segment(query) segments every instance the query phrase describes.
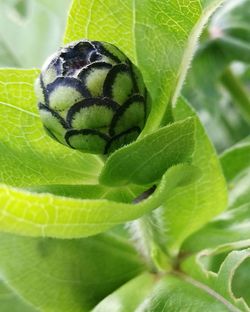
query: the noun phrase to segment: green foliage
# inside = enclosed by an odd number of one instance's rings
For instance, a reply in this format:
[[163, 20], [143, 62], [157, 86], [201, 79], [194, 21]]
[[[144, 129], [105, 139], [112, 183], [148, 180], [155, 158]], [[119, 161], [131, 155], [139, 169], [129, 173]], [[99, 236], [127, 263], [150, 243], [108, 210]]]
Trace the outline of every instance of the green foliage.
[[12, 290], [8, 287], [2, 282], [0, 282], [0, 301], [1, 311], [4, 312], [10, 312], [8, 311], [18, 312], [22, 311], [29, 312], [35, 312], [35, 309], [28, 304], [27, 304], [19, 297], [14, 293], [13, 294]]
[[175, 123], [160, 129], [138, 141], [122, 148], [111, 155], [103, 168], [99, 179], [101, 183], [112, 186], [123, 185], [131, 183], [145, 185], [155, 182], [160, 178], [166, 170], [172, 166], [190, 160], [194, 147], [194, 119], [188, 118], [183, 121]]
[[[137, 218], [150, 211], [160, 206], [168, 193], [170, 194], [174, 189], [192, 182], [195, 170], [192, 166], [181, 164], [168, 170], [164, 175], [156, 190], [153, 195], [137, 204], [127, 203], [105, 199], [106, 193], [98, 199], [83, 199], [75, 198], [75, 191], [72, 197], [68, 197], [53, 195], [54, 185], [50, 194], [48, 186], [45, 193], [34, 193], [30, 191], [19, 189], [4, 185], [0, 185], [1, 200], [3, 207], [0, 212], [1, 218], [0, 224], [3, 231], [23, 234], [33, 236], [44, 236], [64, 238], [83, 237], [99, 233], [117, 225]], [[133, 192], [133, 188], [129, 191]]]
[[[1, 120], [0, 143], [0, 311], [36, 312], [64, 312], [91, 311], [95, 312], [186, 311], [249, 311], [250, 300], [249, 287], [250, 232], [249, 227], [250, 205], [250, 153], [248, 114], [250, 110], [248, 86], [242, 82], [248, 80], [249, 0], [233, 3], [229, 1], [213, 18], [208, 28], [203, 33], [198, 51], [194, 56], [199, 36], [211, 15], [224, 1], [200, 0], [84, 1], [73, 0], [68, 16], [64, 43], [82, 39], [105, 41], [115, 45], [131, 58], [141, 71], [150, 95], [149, 100], [151, 107], [145, 128], [136, 141], [116, 150], [110, 157], [95, 156], [68, 149], [47, 137], [39, 120], [33, 83], [40, 73], [39, 69], [0, 69], [0, 104]], [[68, 1], [0, 0], [0, 23], [6, 23], [9, 33], [0, 31], [0, 50], [2, 66], [38, 66], [59, 44], [58, 26], [62, 21]], [[183, 92], [201, 115], [213, 116], [214, 122], [208, 128], [219, 151], [230, 145], [219, 158], [198, 116], [180, 92], [193, 56], [195, 57]], [[242, 61], [245, 73], [241, 78], [229, 65], [236, 60]], [[233, 122], [228, 122], [230, 117], [224, 116], [220, 99], [234, 116]], [[16, 23], [20, 23], [20, 37], [15, 36]], [[16, 18], [2, 14], [10, 10]], [[17, 47], [10, 54], [6, 48], [13, 46]], [[41, 15], [45, 19], [38, 26]]]
[[[155, 312], [162, 311], [191, 311], [198, 312], [202, 310], [208, 312], [213, 311], [229, 311], [225, 305], [199, 286], [194, 281], [193, 283], [184, 276], [169, 275], [157, 281], [150, 276], [146, 275], [147, 276], [140, 276], [126, 284], [120, 289], [103, 300], [94, 310], [94, 312], [108, 312], [111, 307], [113, 312], [138, 311], [151, 311]], [[133, 300], [128, 300], [128, 298], [133, 298]]]
[[[66, 240], [46, 239], [42, 238], [32, 239], [25, 237], [1, 234], [1, 258], [0, 262], [1, 270], [1, 274], [10, 286], [21, 296], [40, 310], [47, 311], [63, 311], [67, 312], [88, 311], [103, 298], [124, 283], [138, 274], [144, 269], [144, 265], [140, 261], [133, 249], [129, 244], [118, 238], [107, 235], [97, 236], [86, 239], [72, 240]], [[102, 286], [105, 281], [105, 287]]]
[[[227, 204], [227, 193], [226, 186], [216, 154], [199, 120], [196, 121], [195, 142], [195, 147], [192, 164], [201, 170], [201, 178], [196, 181], [192, 184], [184, 186], [181, 188], [174, 190], [172, 194], [165, 200], [163, 209], [159, 209], [160, 219], [165, 231], [165, 238], [166, 244], [172, 253], [176, 254], [179, 250], [180, 245], [189, 235], [197, 230], [225, 209]], [[195, 116], [194, 112], [189, 108], [184, 100], [180, 99], [173, 113], [175, 120], [182, 120], [190, 116]]]
[[248, 240], [250, 236], [249, 222], [250, 220], [250, 204], [249, 202], [246, 204], [241, 206], [236, 209], [231, 210], [227, 211], [219, 216], [199, 231], [193, 235], [184, 243], [183, 250], [186, 250], [194, 252], [199, 251], [206, 248], [214, 248], [219, 245], [225, 245], [236, 242]]
[[201, 262], [202, 257], [206, 257], [214, 255], [219, 250], [209, 250], [211, 251], [206, 250], [202, 252], [195, 257], [191, 257], [184, 261], [183, 266], [184, 273], [192, 276], [187, 278], [191, 280], [195, 279], [198, 286], [201, 282], [202, 287], [219, 301], [226, 307], [228, 311], [247, 311], [249, 310], [247, 305], [243, 298], [236, 298], [232, 291], [232, 285], [233, 279], [235, 272], [240, 266], [250, 255], [250, 249], [241, 250], [241, 251], [236, 250], [229, 253], [220, 266], [218, 272], [212, 272], [206, 269], [206, 268]]

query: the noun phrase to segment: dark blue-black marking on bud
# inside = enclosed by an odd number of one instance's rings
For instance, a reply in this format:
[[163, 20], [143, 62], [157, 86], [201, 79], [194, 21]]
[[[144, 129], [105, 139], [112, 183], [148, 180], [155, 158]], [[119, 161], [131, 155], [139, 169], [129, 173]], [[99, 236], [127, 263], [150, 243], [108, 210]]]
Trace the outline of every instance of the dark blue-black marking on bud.
[[141, 74], [135, 65], [117, 48], [111, 44], [104, 42], [81, 40], [83, 41], [74, 42], [62, 48], [48, 59], [43, 68], [40, 76], [36, 82], [36, 91], [39, 102], [38, 106], [41, 118], [45, 129], [50, 136], [59, 142], [69, 147], [89, 153], [98, 154], [107, 154], [135, 140], [143, 129], [148, 112], [147, 103], [147, 92]]

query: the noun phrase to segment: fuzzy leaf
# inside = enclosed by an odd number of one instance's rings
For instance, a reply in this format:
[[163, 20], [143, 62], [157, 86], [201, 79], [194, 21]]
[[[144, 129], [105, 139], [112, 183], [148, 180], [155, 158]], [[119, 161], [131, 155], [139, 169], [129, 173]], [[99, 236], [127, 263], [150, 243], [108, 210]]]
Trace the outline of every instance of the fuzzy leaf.
[[214, 311], [226, 312], [231, 311], [235, 312], [239, 310], [229, 310], [227, 304], [218, 296], [207, 288], [198, 283], [196, 283], [190, 279], [186, 279], [183, 275], [172, 274], [156, 279], [152, 276], [144, 274], [127, 283], [102, 301], [92, 312], [106, 312], [111, 311], [110, 309], [112, 306], [112, 312], [134, 312], [151, 311], [149, 312], [187, 311], [198, 312], [203, 311], [207, 312]]
[[64, 240], [37, 238], [36, 239], [6, 234], [1, 234], [0, 241], [1, 250], [0, 265], [0, 272], [4, 279], [17, 294], [22, 297], [36, 307], [40, 311], [67, 312], [81, 312], [88, 311], [107, 295], [132, 278], [141, 273], [144, 267], [130, 245], [117, 237], [106, 234], [86, 239], [72, 240]]
[[246, 138], [245, 140], [237, 144], [226, 151], [221, 155], [220, 159], [224, 173], [228, 183], [229, 191], [229, 208], [235, 208], [222, 214], [199, 231], [187, 239], [183, 247], [184, 250], [193, 252], [208, 248], [217, 247], [215, 246], [246, 240], [250, 238], [250, 231], [249, 227], [250, 217], [250, 198], [249, 194], [250, 188], [250, 161], [249, 157], [250, 149], [249, 138]]
[[250, 221], [250, 203], [249, 203], [235, 209], [227, 211], [220, 215], [214, 220], [208, 224], [200, 230], [192, 235], [187, 239], [182, 247], [182, 251], [189, 252], [197, 252], [202, 250], [206, 248], [214, 248], [218, 246], [223, 245], [234, 243], [250, 239], [250, 229], [249, 225]]
[[70, 198], [87, 199], [107, 199], [115, 202], [130, 203], [137, 197], [141, 195], [145, 191], [145, 187], [133, 185], [129, 185], [129, 187], [110, 188], [100, 185], [41, 185], [37, 186], [31, 186], [24, 189], [33, 193], [48, 193], [56, 195]]
[[4, 185], [0, 185], [1, 204], [0, 215], [0, 229], [3, 231], [35, 236], [46, 236], [62, 238], [68, 238], [89, 236], [106, 230], [119, 224], [138, 218], [144, 214], [160, 206], [174, 189], [193, 182], [193, 177], [195, 170], [194, 166], [186, 165], [179, 165], [168, 169], [154, 193], [146, 199], [137, 204], [129, 204], [102, 199], [91, 200], [91, 199], [82, 200], [77, 198], [71, 198], [45, 193], [38, 194], [15, 188]]
[[[192, 160], [192, 164], [200, 169], [201, 173], [201, 178], [196, 181], [192, 184], [184, 186], [181, 188], [174, 190], [166, 200], [163, 208], [158, 209], [159, 223], [164, 234], [165, 244], [172, 254], [177, 253], [183, 241], [190, 235], [199, 229], [210, 220], [224, 210], [227, 204], [227, 190], [225, 182], [216, 153], [199, 120], [197, 120], [195, 134], [195, 148]], [[182, 120], [195, 114], [184, 100], [180, 98], [174, 111], [175, 120]]]
[[[237, 312], [244, 311], [249, 311], [249, 308], [243, 298], [240, 297], [236, 298], [232, 290], [232, 285], [234, 276], [236, 271], [241, 265], [245, 260], [250, 258], [250, 249], [236, 250], [233, 251], [228, 254], [222, 263], [217, 273], [207, 270], [204, 263], [204, 258], [213, 256], [220, 253], [224, 251], [229, 251], [235, 249], [240, 249], [250, 245], [250, 241], [247, 243], [240, 243], [233, 245], [228, 244], [227, 248], [223, 247], [224, 246], [209, 250], [205, 250], [199, 253], [195, 256], [191, 256], [184, 261], [182, 265], [182, 269], [189, 275], [200, 283], [205, 286], [208, 286], [211, 291], [224, 301], [229, 311], [233, 311]], [[244, 285], [247, 287], [249, 285]]]
[[168, 168], [174, 165], [190, 160], [194, 147], [194, 118], [187, 118], [187, 119], [162, 128], [138, 141], [133, 143], [118, 150], [110, 156], [104, 166], [100, 175], [99, 181], [104, 184], [113, 186], [130, 184], [130, 183], [146, 185], [158, 181]]

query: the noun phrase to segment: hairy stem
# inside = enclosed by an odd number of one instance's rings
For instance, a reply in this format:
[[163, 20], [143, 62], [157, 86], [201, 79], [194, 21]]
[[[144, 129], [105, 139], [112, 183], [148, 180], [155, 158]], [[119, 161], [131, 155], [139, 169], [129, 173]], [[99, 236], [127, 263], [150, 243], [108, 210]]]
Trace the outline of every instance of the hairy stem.
[[147, 264], [151, 271], [155, 273], [172, 271], [172, 261], [165, 251], [162, 247], [159, 241], [159, 234], [157, 230], [157, 227], [155, 223], [154, 216], [151, 214], [149, 214], [144, 216], [137, 220], [133, 221], [129, 223], [129, 231], [133, 242], [136, 248], [145, 260]]
[[[161, 235], [157, 221], [153, 212], [149, 214], [145, 215], [137, 220], [133, 221], [128, 224], [129, 231], [133, 242], [136, 248], [145, 260], [149, 267], [152, 272], [166, 272], [172, 270], [172, 262], [170, 258], [167, 254], [164, 246], [161, 241]], [[133, 203], [137, 204], [142, 201], [149, 197], [155, 190], [157, 186], [154, 185], [134, 199]]]

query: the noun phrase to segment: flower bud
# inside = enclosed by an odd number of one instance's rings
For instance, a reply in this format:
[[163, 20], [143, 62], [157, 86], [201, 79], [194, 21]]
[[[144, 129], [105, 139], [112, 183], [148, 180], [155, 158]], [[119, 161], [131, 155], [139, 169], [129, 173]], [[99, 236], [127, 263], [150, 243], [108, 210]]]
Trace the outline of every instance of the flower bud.
[[146, 100], [147, 92], [140, 72], [120, 50], [111, 44], [104, 42], [82, 40], [70, 44], [62, 48], [48, 59], [43, 68], [40, 76], [36, 82], [36, 90], [40, 115], [45, 129], [50, 136], [62, 144], [87, 153], [100, 154], [110, 153], [136, 139], [144, 126], [147, 113]]

